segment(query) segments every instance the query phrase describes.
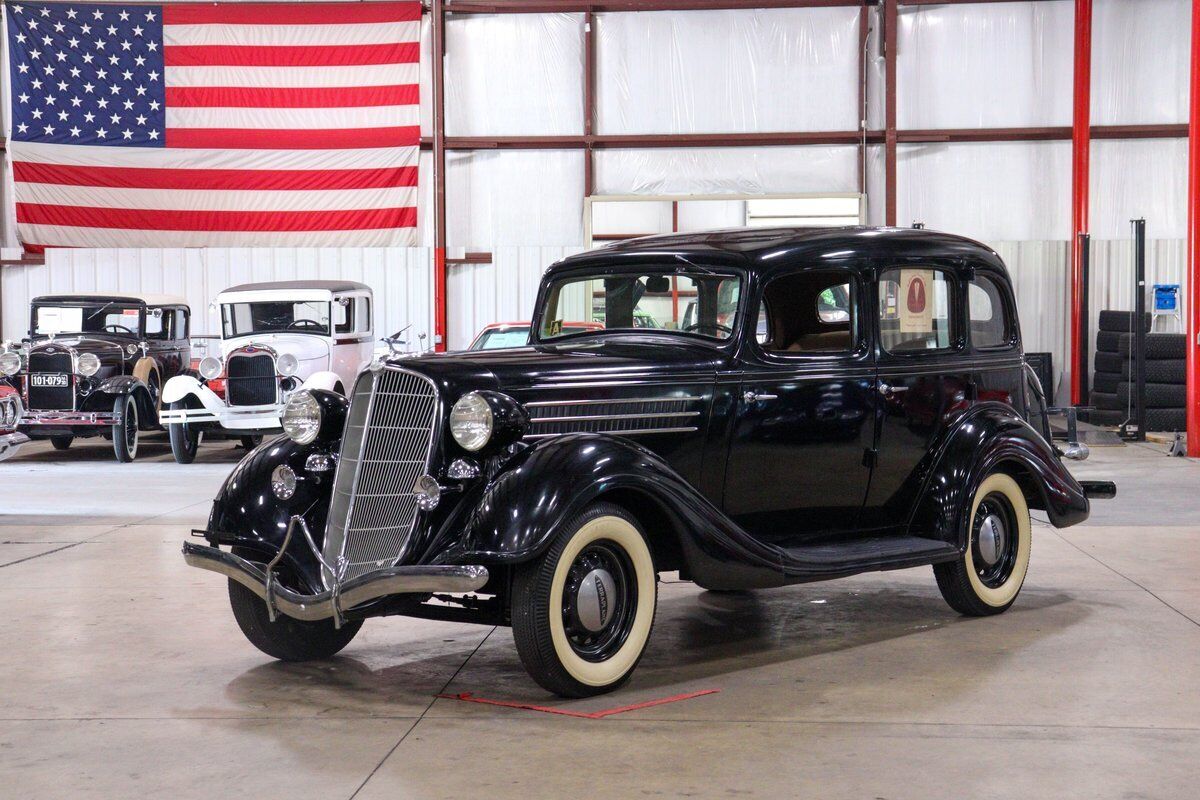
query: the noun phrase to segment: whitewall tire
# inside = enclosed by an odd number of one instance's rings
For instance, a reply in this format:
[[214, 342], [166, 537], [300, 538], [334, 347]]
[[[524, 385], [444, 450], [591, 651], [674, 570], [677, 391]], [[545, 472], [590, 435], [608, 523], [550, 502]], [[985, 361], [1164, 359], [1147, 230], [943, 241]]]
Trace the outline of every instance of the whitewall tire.
[[995, 615], [1008, 609], [1015, 600], [1027, 575], [1031, 548], [1031, 525], [1028, 505], [1020, 487], [1010, 475], [998, 471], [988, 476], [978, 487], [973, 498], [968, 521], [969, 526], [967, 548], [958, 561], [934, 565], [935, 576], [943, 597], [951, 607], [963, 614], [973, 616]]
[[532, 678], [549, 691], [565, 697], [585, 697], [614, 690], [626, 682], [642, 656], [652, 628], [657, 602], [657, 577], [650, 548], [636, 520], [618, 505], [597, 502], [566, 524], [541, 558], [519, 567], [513, 577], [512, 626], [519, 656]]

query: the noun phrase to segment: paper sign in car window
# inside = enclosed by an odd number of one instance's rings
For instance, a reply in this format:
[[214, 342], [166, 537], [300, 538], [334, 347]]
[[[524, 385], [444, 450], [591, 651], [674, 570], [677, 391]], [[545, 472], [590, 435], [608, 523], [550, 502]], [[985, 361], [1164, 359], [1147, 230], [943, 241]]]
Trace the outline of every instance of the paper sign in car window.
[[550, 322], [548, 333], [549, 336], [557, 336], [561, 334], [563, 323], [563, 319], [555, 319]]
[[63, 332], [76, 332], [82, 330], [83, 308], [46, 308], [38, 309], [37, 320], [37, 333], [44, 334], [55, 334]]
[[902, 269], [900, 275], [900, 290], [898, 299], [900, 307], [900, 333], [933, 333], [933, 316], [934, 294], [933, 281], [934, 271], [926, 269]]

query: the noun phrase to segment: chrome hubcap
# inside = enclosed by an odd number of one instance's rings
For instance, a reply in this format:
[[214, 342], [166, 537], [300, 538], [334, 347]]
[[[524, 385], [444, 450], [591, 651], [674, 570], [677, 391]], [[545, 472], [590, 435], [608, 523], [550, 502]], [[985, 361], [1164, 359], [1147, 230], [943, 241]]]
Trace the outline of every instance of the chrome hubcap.
[[593, 569], [581, 580], [576, 595], [576, 608], [579, 621], [588, 631], [595, 632], [603, 630], [611, 619], [616, 595], [616, 586], [612, 575], [606, 569]]
[[998, 562], [1006, 548], [1006, 533], [1003, 520], [997, 515], [989, 514], [982, 522], [978, 534], [978, 549], [982, 558], [989, 567]]

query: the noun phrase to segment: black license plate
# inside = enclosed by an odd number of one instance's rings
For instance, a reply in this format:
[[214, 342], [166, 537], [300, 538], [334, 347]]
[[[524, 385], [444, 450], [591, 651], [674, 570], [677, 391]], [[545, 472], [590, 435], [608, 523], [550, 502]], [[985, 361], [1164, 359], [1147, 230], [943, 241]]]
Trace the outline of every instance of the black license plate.
[[63, 374], [32, 374], [30, 377], [32, 387], [47, 388], [66, 388], [69, 384], [69, 380], [67, 375]]

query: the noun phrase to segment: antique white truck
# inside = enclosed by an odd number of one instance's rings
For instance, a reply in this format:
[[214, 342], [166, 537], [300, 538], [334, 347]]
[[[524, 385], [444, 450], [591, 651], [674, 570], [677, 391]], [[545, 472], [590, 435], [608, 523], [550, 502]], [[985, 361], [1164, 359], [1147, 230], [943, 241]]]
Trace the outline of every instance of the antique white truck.
[[193, 462], [202, 433], [209, 431], [239, 437], [249, 450], [265, 435], [281, 432], [280, 417], [289, 395], [302, 388], [316, 388], [343, 393], [370, 362], [374, 351], [372, 293], [368, 285], [347, 281], [311, 280], [236, 285], [220, 293], [213, 303], [220, 316], [221, 333], [219, 350], [201, 359], [196, 373], [172, 377], [163, 388], [161, 422], [168, 428], [174, 458], [180, 463]]

